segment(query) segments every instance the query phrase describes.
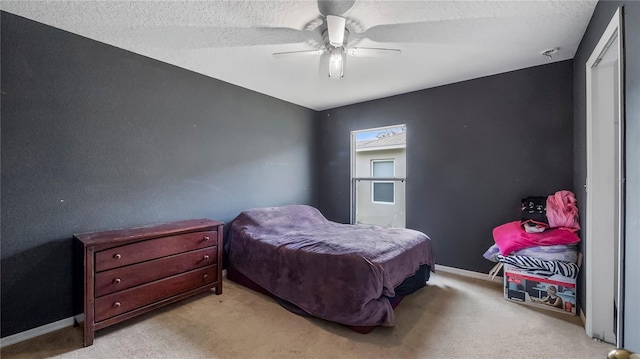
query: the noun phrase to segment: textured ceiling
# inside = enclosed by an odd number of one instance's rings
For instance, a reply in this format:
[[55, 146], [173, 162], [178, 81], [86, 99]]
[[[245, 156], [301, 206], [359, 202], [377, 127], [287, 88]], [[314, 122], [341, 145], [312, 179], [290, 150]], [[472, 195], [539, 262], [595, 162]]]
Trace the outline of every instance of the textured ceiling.
[[[597, 1], [353, 1], [27, 1], [4, 1], [0, 3], [2, 10], [181, 67], [315, 110], [320, 110], [509, 71], [573, 58]], [[283, 58], [275, 58], [271, 53], [317, 49], [324, 45], [321, 33], [326, 27], [323, 17], [329, 13], [347, 17], [348, 46], [393, 48], [402, 50], [401, 56], [373, 58], [347, 57], [345, 76], [342, 80], [330, 80], [320, 64], [320, 55]], [[540, 55], [541, 51], [556, 47], [561, 48], [552, 60]]]

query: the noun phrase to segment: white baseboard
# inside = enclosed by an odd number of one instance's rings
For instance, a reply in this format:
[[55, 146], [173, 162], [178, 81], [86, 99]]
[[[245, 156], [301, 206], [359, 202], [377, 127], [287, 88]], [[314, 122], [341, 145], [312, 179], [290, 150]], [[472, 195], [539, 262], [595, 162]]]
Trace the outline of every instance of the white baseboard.
[[0, 339], [0, 348], [21, 342], [30, 339], [55, 331], [61, 329], [74, 325], [74, 317], [70, 317], [65, 319], [64, 319], [51, 323], [35, 328], [6, 337]]
[[[14, 344], [61, 329], [74, 325], [76, 322], [80, 323], [84, 322], [84, 312], [73, 317], [67, 318], [35, 328], [9, 336], [0, 339], [0, 348]], [[222, 272], [225, 278], [227, 270], [225, 268]]]
[[482, 273], [451, 267], [446, 266], [438, 264], [435, 265], [436, 273], [439, 271], [445, 272], [472, 278], [477, 279], [494, 282], [503, 282], [503, 277], [497, 276], [493, 279], [486, 273]]

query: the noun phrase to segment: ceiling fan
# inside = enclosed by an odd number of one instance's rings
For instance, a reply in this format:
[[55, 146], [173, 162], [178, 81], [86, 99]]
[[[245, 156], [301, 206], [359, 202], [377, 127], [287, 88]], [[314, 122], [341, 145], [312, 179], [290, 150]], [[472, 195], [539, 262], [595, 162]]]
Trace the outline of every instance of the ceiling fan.
[[277, 58], [296, 56], [321, 55], [320, 66], [325, 69], [328, 64], [328, 77], [331, 79], [340, 79], [344, 77], [345, 68], [347, 55], [357, 57], [376, 57], [394, 55], [398, 55], [402, 52], [398, 49], [357, 47], [348, 47], [347, 42], [349, 31], [346, 26], [346, 18], [335, 15], [326, 15], [326, 29], [322, 33], [324, 45], [315, 50], [311, 50], [284, 52], [274, 53], [273, 56]]

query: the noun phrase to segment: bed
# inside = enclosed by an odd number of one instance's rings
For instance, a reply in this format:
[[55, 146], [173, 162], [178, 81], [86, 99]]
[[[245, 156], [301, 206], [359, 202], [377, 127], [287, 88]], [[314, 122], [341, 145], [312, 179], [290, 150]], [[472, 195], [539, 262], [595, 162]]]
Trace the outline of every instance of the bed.
[[425, 286], [434, 265], [430, 238], [423, 233], [415, 230], [363, 225], [347, 225], [329, 221], [314, 207], [303, 205], [286, 206], [254, 209], [244, 211], [232, 221], [225, 247], [227, 258], [227, 275], [229, 279], [275, 297], [288, 309], [301, 314], [307, 314], [346, 325], [360, 332], [367, 332], [377, 326], [394, 326], [394, 307], [403, 297]]

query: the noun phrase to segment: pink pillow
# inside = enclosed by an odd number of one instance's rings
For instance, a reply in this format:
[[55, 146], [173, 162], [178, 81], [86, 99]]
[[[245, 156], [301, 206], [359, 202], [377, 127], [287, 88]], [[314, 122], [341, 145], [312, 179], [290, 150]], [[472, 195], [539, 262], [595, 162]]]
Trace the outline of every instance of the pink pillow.
[[530, 247], [549, 245], [560, 245], [573, 244], [579, 242], [580, 238], [570, 229], [560, 228], [551, 228], [539, 233], [527, 233], [522, 227], [520, 221], [513, 221], [494, 228], [493, 233], [494, 240], [499, 249], [501, 254], [506, 256], [515, 251]]

